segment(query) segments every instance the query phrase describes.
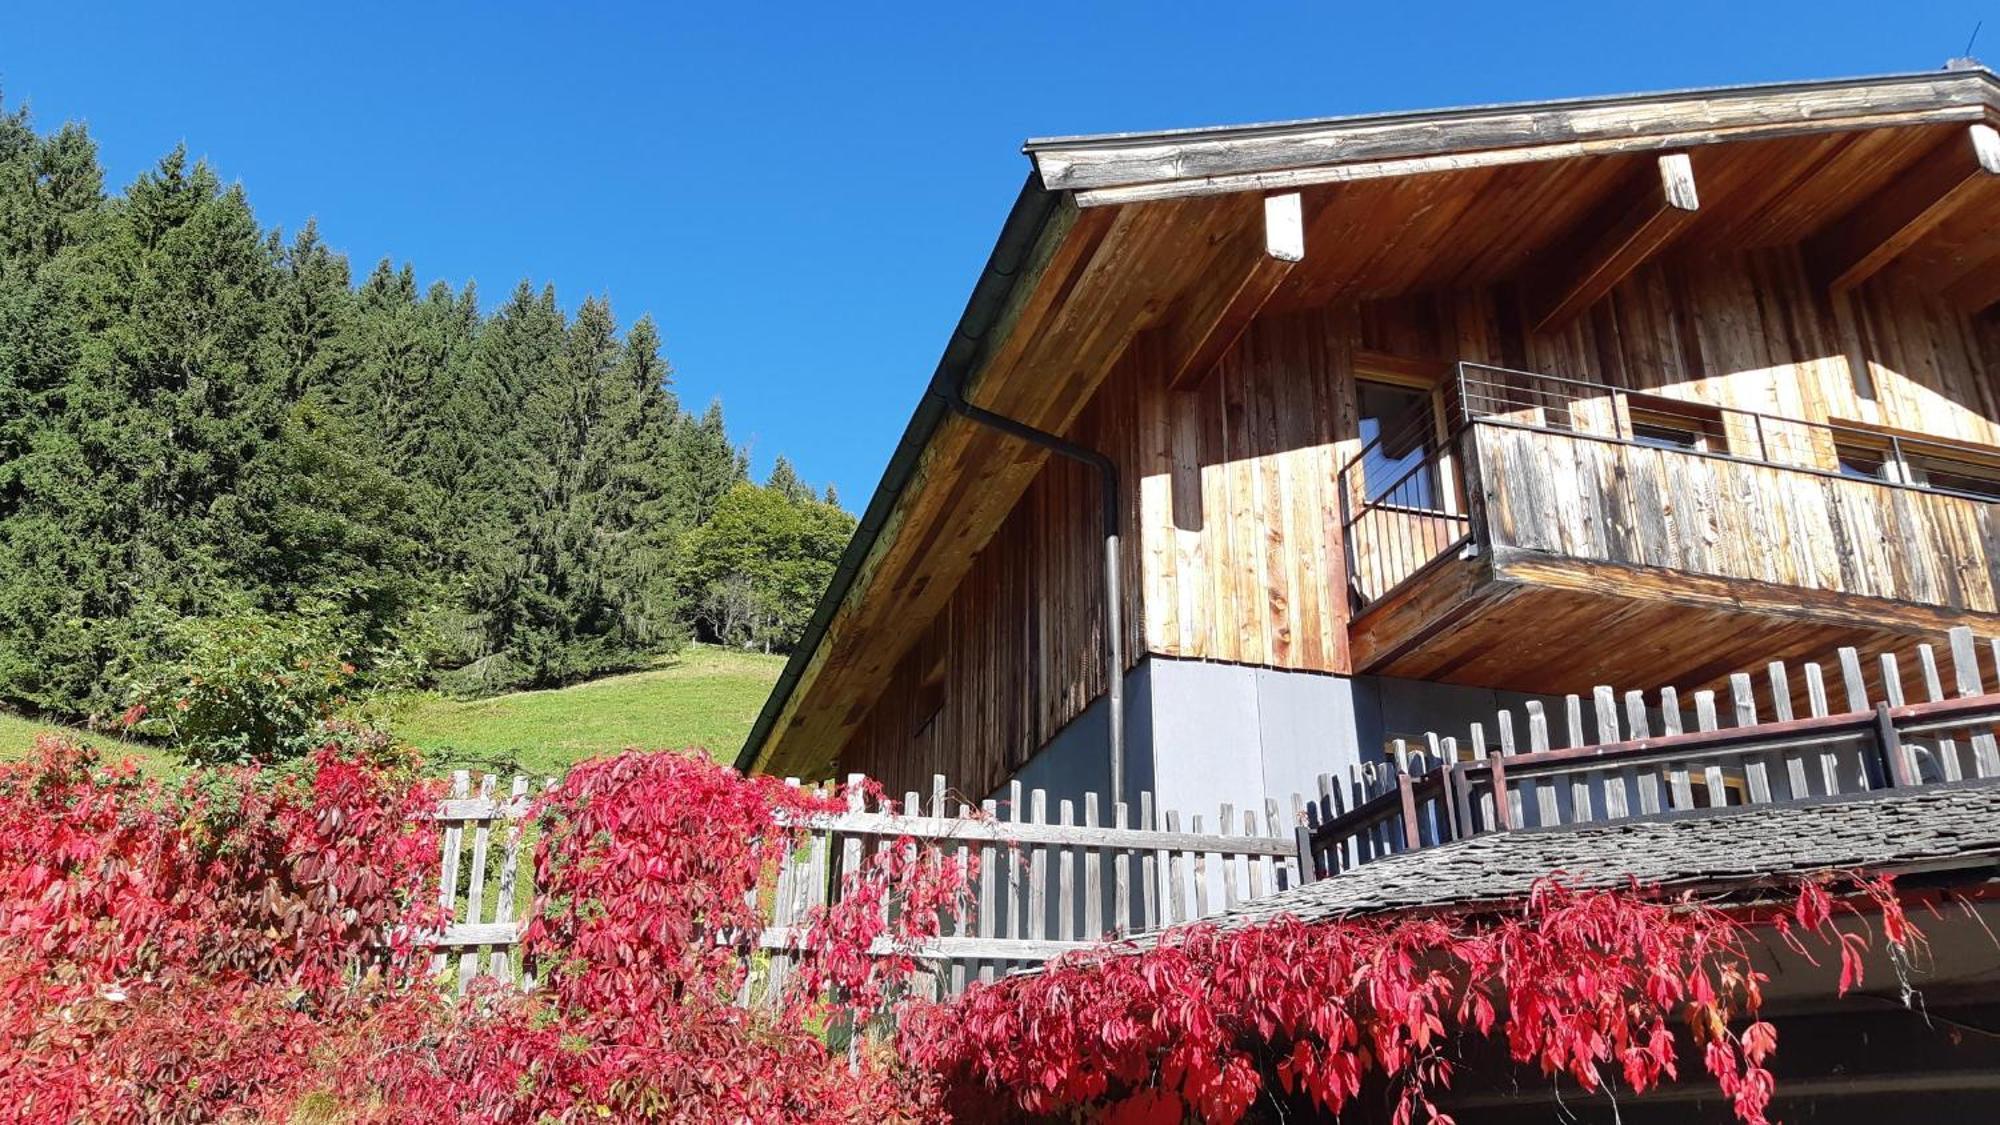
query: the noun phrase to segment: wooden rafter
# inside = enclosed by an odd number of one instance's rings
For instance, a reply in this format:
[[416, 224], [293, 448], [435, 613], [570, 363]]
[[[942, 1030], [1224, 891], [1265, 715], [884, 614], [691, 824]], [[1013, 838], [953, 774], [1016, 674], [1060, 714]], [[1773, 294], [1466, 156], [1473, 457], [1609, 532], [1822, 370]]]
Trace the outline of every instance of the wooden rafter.
[[1559, 251], [1533, 303], [1536, 332], [1547, 332], [1561, 327], [1607, 294], [1631, 272], [1671, 242], [1697, 216], [1699, 203], [1691, 161], [1684, 152], [1659, 155], [1636, 185], [1620, 191], [1589, 219], [1570, 244], [1576, 249]]
[[1252, 216], [1199, 288], [1185, 297], [1165, 323], [1163, 345], [1170, 386], [1180, 390], [1199, 382], [1231, 348], [1304, 255], [1305, 212], [1299, 193], [1287, 193], [1263, 198], [1261, 222]]
[[1964, 132], [1952, 137], [1877, 194], [1858, 205], [1808, 244], [1808, 257], [1821, 280], [1831, 289], [1842, 292], [1866, 281], [2000, 178], [2000, 133], [1984, 122], [1969, 125]]

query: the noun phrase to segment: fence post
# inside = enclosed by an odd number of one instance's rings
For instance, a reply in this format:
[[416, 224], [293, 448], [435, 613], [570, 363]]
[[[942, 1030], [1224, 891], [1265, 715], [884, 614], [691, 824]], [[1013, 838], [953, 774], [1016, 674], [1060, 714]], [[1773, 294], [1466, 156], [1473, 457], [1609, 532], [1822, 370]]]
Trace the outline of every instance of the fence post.
[[1885, 776], [1893, 787], [1906, 788], [1915, 783], [1909, 775], [1908, 762], [1901, 745], [1899, 732], [1896, 728], [1888, 702], [1880, 702], [1876, 706], [1875, 743]]
[[1501, 753], [1496, 749], [1489, 749], [1487, 753], [1490, 775], [1490, 782], [1494, 797], [1493, 806], [1496, 826], [1499, 831], [1511, 831], [1515, 827], [1509, 806], [1506, 775]]
[[1404, 841], [1407, 850], [1414, 851], [1421, 847], [1416, 807], [1411, 776], [1407, 768], [1397, 771], [1397, 782], [1400, 798], [1404, 831]]
[[1295, 827], [1295, 838], [1297, 847], [1299, 868], [1303, 882], [1312, 882], [1326, 877], [1326, 873], [1321, 869], [1313, 842], [1313, 831], [1310, 825], [1300, 824]]

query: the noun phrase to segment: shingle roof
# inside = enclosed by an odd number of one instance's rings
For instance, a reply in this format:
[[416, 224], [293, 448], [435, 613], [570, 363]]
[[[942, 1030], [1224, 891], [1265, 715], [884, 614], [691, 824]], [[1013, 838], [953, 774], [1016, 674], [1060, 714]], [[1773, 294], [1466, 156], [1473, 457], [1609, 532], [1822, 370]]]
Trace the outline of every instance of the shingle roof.
[[1668, 891], [1696, 887], [1745, 886], [1830, 870], [1863, 869], [1882, 872], [1991, 867], [2000, 863], [2000, 784], [1984, 781], [1898, 792], [1573, 827], [1491, 834], [1377, 860], [1340, 874], [1238, 906], [1222, 916], [1224, 924], [1243, 924], [1287, 914], [1313, 921], [1391, 910], [1492, 905], [1524, 899], [1537, 879], [1561, 871], [1573, 887], [1620, 886], [1631, 880]]

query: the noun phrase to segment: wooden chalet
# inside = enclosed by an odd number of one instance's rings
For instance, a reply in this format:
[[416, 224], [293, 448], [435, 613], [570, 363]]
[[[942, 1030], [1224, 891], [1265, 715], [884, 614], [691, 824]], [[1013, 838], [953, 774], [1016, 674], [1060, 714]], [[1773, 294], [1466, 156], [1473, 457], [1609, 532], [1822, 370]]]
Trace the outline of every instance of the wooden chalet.
[[810, 777], [862, 771], [898, 792], [943, 776], [975, 801], [1018, 779], [1060, 794], [1104, 791], [1116, 742], [1121, 795], [1149, 789], [1168, 808], [1311, 791], [1315, 775], [1381, 760], [1391, 740], [1564, 692], [1716, 688], [1737, 670], [1856, 648], [1862, 665], [1958, 626], [2000, 636], [2000, 78], [1984, 68], [1027, 143], [1033, 169], [833, 584], [741, 754], [744, 768]]

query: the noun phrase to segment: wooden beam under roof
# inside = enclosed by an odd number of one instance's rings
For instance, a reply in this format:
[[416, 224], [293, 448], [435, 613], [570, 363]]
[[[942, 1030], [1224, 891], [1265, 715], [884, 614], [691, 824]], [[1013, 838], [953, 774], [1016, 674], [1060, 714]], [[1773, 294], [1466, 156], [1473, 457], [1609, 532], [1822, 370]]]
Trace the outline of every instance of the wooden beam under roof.
[[1981, 267], [1969, 273], [1945, 291], [1945, 297], [1951, 303], [1969, 313], [1978, 315], [2000, 303], [2000, 257], [1989, 260]]
[[1808, 258], [1823, 284], [1835, 291], [1847, 290], [1868, 280], [2000, 178], [2000, 133], [1984, 122], [1975, 122], [1934, 150], [1881, 191], [1855, 207], [1807, 245]]
[[1177, 307], [1177, 312], [1164, 320], [1162, 345], [1170, 388], [1187, 389], [1205, 377], [1239, 339], [1304, 254], [1305, 211], [1298, 193], [1286, 193], [1262, 199], [1261, 222], [1253, 216], [1224, 252], [1219, 263]]
[[1697, 216], [1699, 202], [1691, 161], [1684, 152], [1660, 155], [1631, 188], [1621, 190], [1584, 225], [1574, 241], [1575, 251], [1561, 251], [1534, 299], [1534, 327], [1536, 332], [1549, 332], [1562, 326], [1606, 295], [1636, 268], [1663, 248]]

